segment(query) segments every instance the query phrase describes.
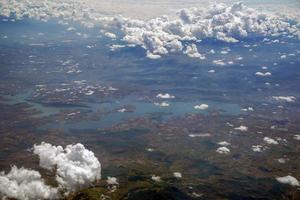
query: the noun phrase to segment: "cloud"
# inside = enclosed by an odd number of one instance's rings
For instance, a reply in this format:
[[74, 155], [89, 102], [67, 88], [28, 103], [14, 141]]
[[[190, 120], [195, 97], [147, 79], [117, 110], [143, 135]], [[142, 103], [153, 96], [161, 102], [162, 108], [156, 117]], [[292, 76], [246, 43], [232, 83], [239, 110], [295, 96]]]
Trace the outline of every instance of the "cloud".
[[64, 148], [60, 146], [54, 146], [48, 143], [43, 142], [39, 145], [34, 145], [34, 153], [39, 156], [40, 160], [40, 166], [46, 169], [56, 169], [56, 180], [60, 186], [68, 191], [75, 191], [83, 188], [89, 186], [93, 182], [101, 178], [101, 165], [97, 158], [94, 155], [94, 153], [86, 149], [83, 145], [79, 143], [74, 145], [68, 145]]
[[173, 99], [176, 97], [174, 95], [170, 95], [169, 93], [162, 94], [160, 93], [155, 97], [163, 99]]
[[153, 175], [152, 174], [151, 179], [156, 182], [161, 182], [161, 177], [160, 176]]
[[263, 141], [264, 140], [267, 144], [272, 144], [277, 145], [278, 143], [279, 142], [269, 137], [264, 137]]
[[116, 177], [112, 177], [108, 176], [106, 181], [108, 185], [118, 185], [119, 184]]
[[270, 76], [273, 75], [269, 72], [264, 72], [266, 73], [260, 72], [256, 72], [255, 74], [256, 76], [260, 76], [264, 77], [266, 76]]
[[178, 178], [182, 178], [182, 174], [179, 172], [174, 172], [173, 175], [174, 177], [180, 179]]
[[160, 102], [162, 103], [155, 102], [154, 105], [161, 107], [168, 107], [171, 105], [167, 102]]
[[17, 168], [16, 166], [12, 166], [11, 171], [6, 174], [3, 172], [0, 173], [0, 196], [2, 195], [5, 197], [13, 198], [23, 200], [49, 199], [58, 199], [59, 197], [58, 188], [53, 188], [45, 184], [44, 180], [41, 177], [40, 173], [36, 171], [23, 168]]
[[230, 149], [228, 149], [228, 148], [224, 146], [225, 147], [220, 147], [215, 151], [221, 154], [229, 154], [230, 153]]
[[227, 65], [226, 64], [223, 60], [213, 60], [213, 64], [223, 66]]
[[242, 125], [233, 129], [238, 130], [242, 132], [248, 131], [248, 127], [246, 126], [244, 126]]
[[294, 135], [294, 139], [296, 140], [300, 140], [300, 135]]
[[104, 35], [109, 38], [114, 39], [118, 38], [117, 37], [114, 33], [108, 32], [107, 31]]
[[287, 102], [295, 102], [296, 98], [297, 97], [291, 96], [273, 96], [272, 98], [276, 100], [276, 101]]
[[198, 51], [197, 46], [194, 44], [189, 45], [187, 46], [185, 51], [184, 52], [185, 54], [192, 58], [198, 58], [202, 60], [205, 59], [205, 56], [200, 54]]
[[232, 145], [228, 142], [226, 141], [222, 141], [217, 144], [219, 145], [224, 146], [228, 146]]
[[265, 148], [261, 145], [252, 145], [252, 151], [257, 152], [261, 152], [265, 150]]
[[[297, 17], [282, 14], [278, 15], [268, 12], [260, 12], [247, 7], [240, 2], [229, 5], [220, 3], [211, 5], [206, 8], [189, 8], [178, 11], [176, 16], [171, 18], [167, 16], [163, 16], [144, 21], [118, 16], [111, 17], [98, 12], [95, 8], [83, 1], [53, 0], [52, 1], [30, 0], [20, 2], [17, 0], [8, 0], [0, 2], [0, 14], [6, 16], [13, 16], [17, 18], [27, 17], [45, 21], [54, 18], [59, 20], [66, 24], [70, 21], [77, 21], [90, 28], [99, 28], [106, 29], [117, 28], [115, 30], [122, 33], [121, 39], [129, 44], [139, 45], [146, 50], [148, 58], [156, 59], [163, 55], [173, 52], [181, 52], [189, 56], [204, 59], [204, 55], [199, 53], [197, 47], [202, 39], [214, 39], [226, 42], [238, 42], [253, 37], [300, 37], [299, 25], [299, 21]], [[108, 35], [115, 39], [115, 32]]]
[[194, 108], [195, 109], [205, 110], [208, 109], [209, 106], [206, 104], [202, 104], [198, 105], [195, 105]]
[[298, 186], [298, 187], [300, 186], [299, 181], [294, 177], [289, 175], [287, 176], [281, 177], [277, 177], [276, 180], [281, 183], [286, 184], [288, 184], [292, 186]]

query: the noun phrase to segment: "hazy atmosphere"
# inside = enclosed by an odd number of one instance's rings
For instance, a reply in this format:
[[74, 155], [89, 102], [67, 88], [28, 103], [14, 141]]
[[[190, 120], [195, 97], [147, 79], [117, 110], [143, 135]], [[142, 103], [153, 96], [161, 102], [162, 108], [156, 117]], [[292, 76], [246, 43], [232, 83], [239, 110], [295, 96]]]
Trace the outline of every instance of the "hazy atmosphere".
[[167, 200], [226, 199], [231, 200], [246, 199], [293, 200], [300, 199], [300, 34], [300, 2], [296, 0], [248, 0], [242, 1], [174, 0], [108, 0], [0, 0], [0, 199], [35, 200], [39, 199], [92, 200]]

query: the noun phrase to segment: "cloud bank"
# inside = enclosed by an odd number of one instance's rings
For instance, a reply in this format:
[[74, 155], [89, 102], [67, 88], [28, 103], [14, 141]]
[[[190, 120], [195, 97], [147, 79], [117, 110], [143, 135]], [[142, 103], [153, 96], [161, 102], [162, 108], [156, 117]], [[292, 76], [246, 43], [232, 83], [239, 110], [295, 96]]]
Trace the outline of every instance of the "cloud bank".
[[89, 28], [102, 27], [116, 28], [121, 34], [117, 36], [116, 33], [106, 32], [106, 35], [114, 39], [123, 40], [129, 45], [138, 45], [145, 49], [148, 58], [156, 59], [171, 52], [180, 52], [194, 58], [201, 59], [205, 59], [205, 52], [199, 52], [201, 40], [206, 39], [213, 39], [226, 42], [238, 42], [253, 37], [300, 37], [300, 27], [298, 17], [289, 17], [282, 14], [273, 14], [265, 12], [259, 12], [253, 9], [247, 7], [241, 2], [235, 3], [229, 6], [221, 3], [212, 5], [207, 8], [191, 8], [179, 10], [174, 18], [163, 16], [144, 21], [124, 17], [120, 16], [110, 17], [104, 15], [91, 8], [82, 1], [76, 1], [65, 0], [61, 1], [55, 0], [25, 0], [21, 2], [16, 0], [5, 0], [0, 3], [0, 14], [6, 16], [13, 16], [17, 18], [27, 17], [42, 20], [47, 20], [51, 18], [56, 18], [66, 23], [69, 21], [77, 21]]

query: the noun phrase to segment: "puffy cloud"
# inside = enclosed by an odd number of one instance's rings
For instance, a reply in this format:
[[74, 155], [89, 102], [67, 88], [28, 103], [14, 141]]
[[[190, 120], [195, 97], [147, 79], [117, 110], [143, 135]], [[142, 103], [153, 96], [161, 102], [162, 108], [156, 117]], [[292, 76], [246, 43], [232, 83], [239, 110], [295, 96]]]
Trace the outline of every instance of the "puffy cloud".
[[112, 177], [108, 176], [106, 181], [108, 185], [118, 185], [119, 184], [116, 177]]
[[252, 151], [257, 152], [261, 152], [265, 150], [265, 148], [261, 145], [252, 145]]
[[174, 95], [170, 95], [169, 93], [162, 94], [160, 93], [155, 97], [163, 99], [173, 99], [176, 97]]
[[246, 126], [244, 126], [242, 125], [233, 129], [238, 130], [242, 132], [248, 131], [248, 127]]
[[75, 191], [82, 188], [86, 187], [90, 184], [96, 180], [101, 178], [101, 165], [97, 158], [95, 157], [94, 153], [86, 149], [82, 144], [68, 145], [64, 148], [60, 146], [54, 146], [48, 143], [43, 142], [39, 145], [34, 145], [34, 153], [38, 155], [40, 159], [40, 166], [46, 169], [52, 169], [56, 168], [56, 172], [57, 174], [56, 179], [60, 186], [69, 191]]
[[[23, 1], [13, 0], [0, 1], [0, 14], [6, 16], [14, 16], [17, 18], [27, 17], [42, 20], [47, 20], [51, 18], [61, 19], [66, 25], [68, 21], [77, 21], [90, 28], [101, 27], [113, 27], [124, 33], [122, 40], [130, 44], [138, 45], [147, 50], [147, 57], [156, 59], [163, 55], [176, 51], [184, 53], [192, 57], [205, 58], [197, 50], [196, 45], [203, 39], [210, 38], [220, 40], [226, 42], [238, 42], [250, 37], [286, 36], [291, 37], [299, 37], [300, 33], [299, 28], [299, 21], [297, 18], [284, 15], [276, 15], [265, 12], [260, 12], [245, 6], [241, 2], [235, 3], [229, 6], [225, 4], [216, 4], [212, 5], [207, 8], [192, 8], [179, 10], [175, 17], [171, 18], [164, 16], [145, 21], [127, 18], [120, 16], [110, 17], [103, 15], [83, 1], [55, 0], [48, 1], [34, 0], [25, 0]], [[108, 35], [112, 36], [113, 33]]]
[[206, 104], [202, 104], [198, 105], [195, 105], [194, 108], [195, 109], [205, 110], [208, 109], [209, 106]]
[[289, 102], [295, 102], [296, 98], [297, 97], [291, 96], [273, 96], [272, 98], [276, 100], [276, 101]]
[[182, 178], [182, 174], [179, 172], [174, 172], [173, 175], [175, 178]]
[[114, 33], [108, 32], [107, 31], [104, 35], [109, 38], [114, 39], [118, 38], [117, 37]]
[[278, 143], [279, 142], [269, 137], [264, 137], [263, 141], [264, 140], [267, 144], [273, 144], [277, 145]]
[[220, 147], [215, 151], [221, 154], [229, 154], [230, 153], [230, 149], [228, 149], [228, 148], [224, 146], [225, 147]]
[[289, 175], [287, 176], [281, 177], [277, 177], [276, 180], [281, 183], [286, 184], [288, 184], [292, 186], [298, 186], [298, 187], [300, 186], [299, 181], [294, 177]]
[[213, 64], [223, 66], [227, 65], [226, 64], [223, 60], [213, 60]]
[[184, 53], [190, 57], [194, 58], [198, 58], [202, 60], [205, 59], [205, 56], [201, 55], [198, 51], [197, 46], [194, 44], [189, 45], [187, 46], [185, 51]]
[[264, 72], [266, 73], [262, 72], [256, 72], [255, 75], [258, 76], [264, 76], [262, 77], [266, 76], [270, 76], [273, 75], [269, 72]]
[[156, 182], [161, 182], [161, 177], [160, 176], [153, 175], [152, 174], [151, 179]]
[[0, 173], [0, 196], [18, 199], [23, 200], [49, 199], [58, 199], [59, 197], [58, 188], [53, 188], [45, 184], [44, 180], [41, 177], [40, 173], [36, 171], [23, 168], [17, 168], [16, 166], [12, 166], [11, 171], [6, 174], [3, 172]]

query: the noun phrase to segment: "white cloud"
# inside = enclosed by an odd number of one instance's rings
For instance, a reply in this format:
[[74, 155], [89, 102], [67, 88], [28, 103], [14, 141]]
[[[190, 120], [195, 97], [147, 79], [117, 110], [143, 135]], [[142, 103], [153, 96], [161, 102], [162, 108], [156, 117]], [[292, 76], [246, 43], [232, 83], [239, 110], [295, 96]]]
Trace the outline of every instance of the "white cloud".
[[296, 140], [300, 140], [300, 135], [294, 135], [294, 139]]
[[276, 100], [276, 101], [289, 102], [295, 102], [296, 98], [297, 97], [291, 96], [273, 96], [272, 98]]
[[226, 147], [220, 147], [215, 151], [221, 154], [229, 154], [230, 153], [230, 149], [229, 149]]
[[101, 178], [101, 165], [97, 158], [94, 155], [94, 153], [86, 149], [82, 144], [68, 145], [64, 148], [60, 146], [54, 146], [48, 143], [43, 142], [39, 145], [34, 145], [34, 153], [38, 155], [40, 159], [40, 166], [47, 169], [52, 169], [56, 168], [56, 172], [57, 174], [56, 179], [60, 186], [64, 188], [69, 191], [75, 191], [82, 188], [86, 187], [90, 184], [96, 180]]
[[252, 151], [257, 152], [261, 152], [265, 150], [265, 148], [261, 145], [252, 145]]
[[266, 73], [262, 72], [256, 72], [255, 74], [256, 76], [260, 76], [264, 77], [266, 76], [270, 76], [273, 75], [269, 72], [264, 72]]
[[198, 58], [202, 60], [205, 59], [205, 56], [200, 54], [198, 51], [197, 46], [194, 44], [189, 45], [187, 46], [185, 51], [183, 52], [186, 54], [190, 57], [194, 58]]
[[176, 97], [173, 95], [168, 94], [170, 93], [165, 93], [165, 94], [160, 93], [155, 97], [163, 99], [173, 99]]
[[209, 106], [206, 104], [199, 104], [201, 105], [196, 105], [195, 104], [194, 109], [204, 110], [208, 109]]
[[[203, 39], [210, 38], [220, 40], [226, 42], [239, 42], [245, 38], [254, 37], [260, 37], [277, 36], [288, 37], [292, 36], [299, 37], [300, 33], [299, 28], [299, 22], [297, 18], [282, 14], [278, 15], [268, 12], [260, 12], [245, 6], [241, 2], [235, 3], [229, 6], [221, 3], [212, 5], [208, 7], [183, 9], [179, 11], [175, 17], [162, 16], [145, 21], [127, 18], [121, 16], [109, 17], [102, 14], [96, 10], [93, 6], [82, 1], [56, 0], [49, 1], [33, 0], [22, 1], [14, 0], [0, 1], [0, 14], [6, 16], [14, 16], [17, 18], [27, 17], [45, 21], [51, 18], [56, 18], [66, 24], [69, 21], [75, 21], [80, 22], [85, 26], [90, 28], [103, 27], [116, 28], [124, 34], [123, 41], [131, 44], [138, 45], [147, 50], [149, 58], [161, 56], [174, 51], [184, 52], [188, 55], [194, 57], [204, 58], [194, 47]], [[106, 33], [113, 38], [118, 37], [112, 34]]]
[[161, 182], [161, 177], [160, 176], [153, 175], [152, 174], [151, 179], [156, 182]]
[[174, 172], [173, 175], [175, 178], [182, 178], [182, 174], [179, 172]]
[[222, 60], [213, 60], [213, 63], [216, 65], [224, 66], [227, 64]]
[[23, 200], [49, 199], [57, 199], [59, 196], [58, 190], [47, 185], [46, 185], [39, 172], [23, 168], [17, 168], [16, 166], [12, 166], [11, 171], [6, 174], [3, 172], [0, 173], [0, 196], [18, 199]]
[[108, 32], [107, 31], [104, 35], [109, 38], [114, 39], [118, 38], [117, 37], [114, 33]]
[[244, 126], [242, 125], [233, 129], [238, 130], [242, 132], [248, 131], [248, 127], [246, 126]]
[[224, 146], [228, 146], [232, 145], [228, 142], [226, 141], [222, 141], [217, 144], [219, 145]]
[[269, 137], [264, 137], [263, 141], [264, 140], [267, 144], [273, 144], [277, 145], [278, 143], [279, 142]]
[[294, 177], [289, 175], [287, 176], [281, 177], [277, 177], [276, 180], [281, 183], [286, 184], [288, 184], [292, 186], [298, 186], [298, 187], [300, 186], [299, 181]]
[[171, 105], [167, 102], [165, 102], [159, 103], [155, 102], [154, 105], [161, 107], [168, 107]]
[[112, 177], [108, 176], [106, 181], [108, 185], [118, 185], [119, 184], [116, 177]]

